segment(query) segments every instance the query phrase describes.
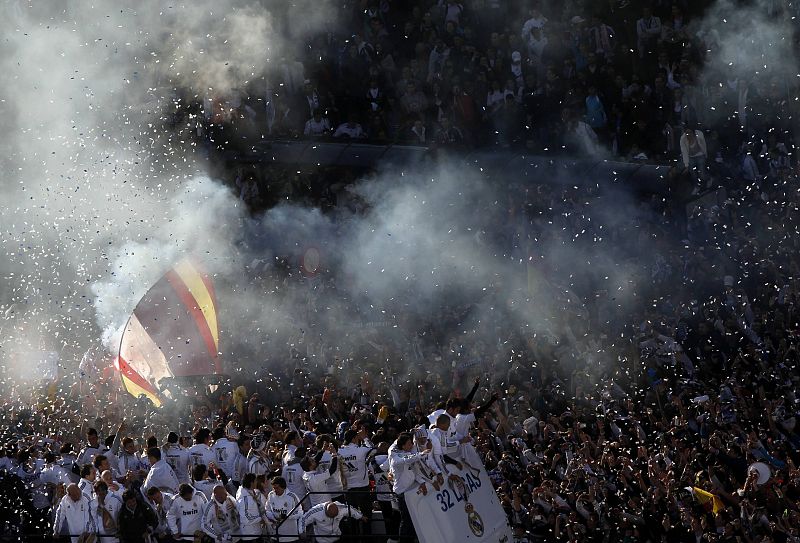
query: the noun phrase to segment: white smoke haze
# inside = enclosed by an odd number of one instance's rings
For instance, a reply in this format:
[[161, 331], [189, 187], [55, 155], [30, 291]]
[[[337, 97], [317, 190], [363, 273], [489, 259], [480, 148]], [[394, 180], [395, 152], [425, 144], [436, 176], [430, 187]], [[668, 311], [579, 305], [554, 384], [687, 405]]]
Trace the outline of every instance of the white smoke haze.
[[[43, 323], [64, 314], [71, 334], [52, 347], [87, 348], [87, 338], [97, 338], [100, 330], [121, 326], [125, 317], [117, 313], [135, 305], [137, 297], [183, 251], [200, 250], [202, 254], [223, 254], [227, 242], [214, 246], [215, 239], [227, 235], [225, 223], [239, 212], [233, 199], [222, 205], [213, 199], [225, 191], [219, 186], [200, 188], [194, 178], [205, 174], [204, 160], [180, 134], [163, 128], [170, 115], [187, 104], [179, 102], [181, 91], [191, 97], [227, 92], [246, 85], [250, 77], [266, 72], [272, 59], [298, 49], [297, 43], [288, 43], [285, 38], [300, 39], [330, 23], [331, 2], [304, 2], [267, 6], [280, 9], [281, 14], [308, 12], [303, 24], [284, 33], [262, 2], [232, 2], [221, 6], [211, 0], [170, 5], [149, 1], [126, 7], [112, 1], [43, 3], [5, 1], [0, 25], [4, 82], [0, 95], [2, 110], [2, 245], [6, 258], [0, 268], [5, 280], [0, 303], [7, 307], [14, 301], [29, 321], [36, 314]], [[39, 345], [45, 340], [20, 338], [23, 343]]]
[[[179, 107], [182, 91], [201, 98], [239, 88], [268, 71], [272, 61], [295, 58], [303, 37], [336, 27], [334, 2], [236, 2], [223, 8], [210, 0], [167, 6], [153, 1], [126, 8], [110, 1], [93, 3], [33, 4], [18, 1], [0, 26], [7, 52], [0, 61], [6, 80], [0, 91], [6, 112], [3, 146], [7, 148], [1, 188], [4, 293], [0, 302], [26, 308], [26, 325], [16, 332], [31, 344], [79, 352], [101, 340], [110, 347], [140, 297], [183, 255], [197, 255], [214, 279], [220, 305], [223, 358], [232, 370], [288, 363], [295, 353], [323, 366], [335, 352], [355, 360], [385, 357], [385, 344], [395, 344], [403, 354], [390, 365], [400, 375], [423, 356], [457, 357], [460, 344], [480, 342], [488, 353], [516, 330], [557, 343], [570, 343], [576, 352], [590, 349], [587, 329], [577, 328], [573, 316], [587, 311], [576, 298], [597, 289], [609, 291], [609, 304], [623, 315], [635, 303], [639, 271], [625, 241], [607, 238], [596, 226], [634, 222], [639, 213], [632, 199], [610, 196], [585, 209], [581, 222], [597, 240], [573, 235], [567, 222], [530, 223], [526, 217], [508, 217], [507, 179], [486, 180], [474, 167], [448, 162], [426, 170], [406, 171], [388, 167], [352, 190], [367, 209], [363, 214], [338, 210], [335, 217], [310, 208], [285, 203], [257, 217], [250, 217], [225, 187], [208, 177], [204, 158], [180, 132], [165, 129], [167, 115]], [[320, 248], [325, 274], [298, 282], [297, 259], [308, 246]], [[532, 259], [559, 273], [552, 283], [545, 283], [540, 272], [529, 289], [528, 262]], [[441, 338], [419, 329], [424, 320], [446, 322]], [[292, 278], [286, 279], [277, 262], [286, 257]]]
[[692, 30], [703, 35], [712, 53], [703, 74], [717, 84], [742, 78], [748, 80], [756, 80], [766, 76], [795, 77], [797, 73], [797, 59], [793, 45], [796, 26], [796, 17], [789, 6], [781, 6], [779, 2], [759, 0], [752, 2], [736, 2], [732, 0], [717, 0], [700, 21], [695, 23]]

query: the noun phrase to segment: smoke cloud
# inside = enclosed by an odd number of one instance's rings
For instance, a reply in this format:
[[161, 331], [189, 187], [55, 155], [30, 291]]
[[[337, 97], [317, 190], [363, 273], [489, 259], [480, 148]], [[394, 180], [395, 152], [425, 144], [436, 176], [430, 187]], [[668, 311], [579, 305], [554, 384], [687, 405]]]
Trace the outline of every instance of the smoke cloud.
[[[302, 363], [325, 367], [336, 356], [353, 371], [365, 361], [377, 362], [398, 375], [431, 370], [430, 360], [466, 365], [483, 356], [501, 364], [519, 347], [515, 337], [567, 349], [561, 359], [576, 365], [592, 363], [599, 374], [610, 364], [587, 337], [609, 323], [612, 314], [628, 314], [640, 300], [643, 271], [636, 261], [643, 246], [661, 234], [626, 192], [580, 188], [554, 191], [522, 186], [510, 177], [490, 178], [470, 166], [450, 161], [412, 172], [390, 165], [346, 192], [352, 204], [331, 213], [287, 203], [251, 218], [228, 189], [209, 177], [204, 155], [184, 135], [193, 125], [169, 127], [171, 115], [185, 107], [184, 96], [199, 97], [245, 87], [269, 71], [271, 61], [297, 58], [298, 44], [315, 32], [329, 30], [335, 7], [331, 2], [260, 3], [235, 2], [224, 9], [209, 1], [169, 7], [147, 2], [133, 9], [110, 3], [69, 3], [56, 14], [51, 6], [12, 2], [11, 16], [0, 22], [6, 50], [0, 62], [8, 83], [1, 88], [5, 132], [2, 194], [3, 304], [20, 308], [20, 318], [12, 321], [16, 342], [77, 355], [100, 340], [110, 347], [140, 297], [181, 255], [197, 255], [214, 279], [220, 303], [223, 357], [232, 372]], [[323, 274], [300, 280], [298, 260], [309, 246], [321, 251]], [[570, 211], [551, 220], [547, 217], [566, 203]], [[591, 308], [579, 300], [597, 299]], [[593, 325], [584, 317], [594, 311]]]

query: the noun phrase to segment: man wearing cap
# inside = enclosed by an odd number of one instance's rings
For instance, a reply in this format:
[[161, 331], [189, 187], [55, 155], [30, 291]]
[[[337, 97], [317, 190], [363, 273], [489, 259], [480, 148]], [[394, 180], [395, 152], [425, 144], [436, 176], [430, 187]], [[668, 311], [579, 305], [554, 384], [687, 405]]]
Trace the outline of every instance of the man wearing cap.
[[156, 447], [148, 448], [148, 459], [151, 465], [150, 470], [143, 484], [144, 488], [149, 488], [154, 486], [164, 491], [172, 493], [176, 493], [180, 484], [172, 468], [161, 456], [161, 450]]
[[300, 532], [304, 533], [309, 526], [313, 528], [316, 543], [333, 543], [337, 542], [342, 534], [340, 524], [343, 519], [347, 517], [366, 522], [368, 521], [356, 508], [337, 502], [329, 501], [313, 507], [300, 518]]
[[173, 470], [180, 484], [190, 484], [189, 470], [190, 455], [187, 449], [186, 449], [179, 444], [179, 438], [178, 434], [174, 432], [170, 432], [167, 437], [167, 441], [162, 448], [162, 457], [170, 466]]

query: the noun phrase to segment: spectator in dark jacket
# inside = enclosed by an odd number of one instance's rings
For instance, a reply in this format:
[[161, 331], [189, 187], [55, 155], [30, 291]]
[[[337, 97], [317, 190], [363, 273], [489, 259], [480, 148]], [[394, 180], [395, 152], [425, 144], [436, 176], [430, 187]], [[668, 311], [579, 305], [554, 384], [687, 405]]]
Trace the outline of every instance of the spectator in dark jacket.
[[155, 528], [158, 524], [158, 520], [152, 510], [138, 501], [134, 490], [127, 490], [123, 495], [124, 504], [120, 511], [118, 521], [119, 537], [120, 543], [142, 543], [146, 541], [145, 537], [150, 528]]

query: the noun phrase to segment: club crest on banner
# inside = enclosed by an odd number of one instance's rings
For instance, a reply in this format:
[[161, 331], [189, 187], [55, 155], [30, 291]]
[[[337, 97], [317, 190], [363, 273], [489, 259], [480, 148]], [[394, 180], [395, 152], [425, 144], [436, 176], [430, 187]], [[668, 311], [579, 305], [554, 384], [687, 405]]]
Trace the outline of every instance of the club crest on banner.
[[482, 519], [478, 513], [474, 510], [474, 506], [470, 503], [466, 503], [465, 509], [468, 515], [468, 525], [473, 534], [474, 534], [478, 537], [482, 537], [484, 533], [484, 524]]

